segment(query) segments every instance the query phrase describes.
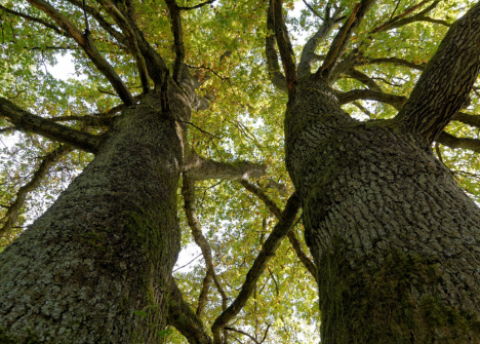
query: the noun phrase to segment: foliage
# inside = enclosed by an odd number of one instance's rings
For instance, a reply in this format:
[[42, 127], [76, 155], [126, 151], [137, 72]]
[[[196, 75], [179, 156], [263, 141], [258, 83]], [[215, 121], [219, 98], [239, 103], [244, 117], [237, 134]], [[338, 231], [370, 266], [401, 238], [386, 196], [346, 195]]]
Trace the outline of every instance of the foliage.
[[[269, 2], [253, 0], [221, 1], [182, 13], [186, 59], [186, 64], [205, 81], [199, 91], [201, 95], [214, 94], [215, 100], [207, 110], [194, 113], [188, 141], [196, 153], [206, 158], [227, 162], [240, 160], [259, 161], [268, 164], [267, 175], [257, 182], [276, 203], [283, 206], [288, 196], [294, 191], [285, 168], [283, 153], [283, 116], [287, 96], [271, 86], [265, 62], [266, 13]], [[110, 85], [72, 40], [44, 26], [8, 12], [4, 8], [51, 22], [46, 15], [23, 2], [0, 0], [0, 80], [0, 95], [41, 117], [77, 116], [103, 112], [121, 103]], [[420, 1], [385, 0], [377, 3], [354, 34], [344, 55], [361, 48], [365, 63], [356, 69], [371, 78], [383, 92], [408, 97], [420, 75], [419, 70], [392, 63], [366, 63], [372, 59], [397, 57], [421, 66], [429, 60], [451, 23], [473, 5], [473, 0], [440, 2], [428, 15], [439, 22], [420, 21], [371, 35], [371, 31]], [[262, 202], [236, 182], [225, 181], [196, 183], [196, 204], [203, 231], [214, 252], [215, 269], [230, 302], [234, 299], [263, 243], [277, 221]], [[266, 343], [313, 343], [318, 341], [318, 307], [316, 283], [297, 257], [289, 242], [285, 240], [259, 281], [254, 295], [232, 324], [260, 339], [271, 325]], [[5, 142], [0, 154], [0, 219], [14, 200], [20, 187], [30, 179], [42, 159], [57, 144], [34, 134], [5, 131], [0, 138]], [[61, 159], [35, 191], [28, 196], [15, 226], [1, 242], [2, 249], [21, 233], [23, 227], [41, 214], [92, 159], [93, 155], [74, 150]], [[168, 8], [162, 0], [135, 1], [137, 21], [145, 36], [166, 61], [172, 63], [175, 57]], [[90, 30], [96, 45], [135, 94], [142, 93], [134, 58], [94, 20], [89, 18]], [[439, 145], [437, 152], [468, 193], [480, 201], [480, 158], [470, 150], [454, 149]], [[300, 1], [286, 1], [289, 31], [296, 39], [294, 49], [298, 57], [305, 41], [323, 22]], [[198, 260], [186, 269], [180, 269], [174, 274], [187, 302], [195, 309], [205, 273], [205, 261]], [[398, 110], [385, 103], [359, 99], [356, 104], [345, 104], [344, 109], [358, 119], [393, 117]], [[51, 0], [52, 4], [80, 28], [85, 29], [84, 12], [67, 1]], [[222, 309], [222, 298], [213, 287], [208, 298], [208, 305], [202, 317], [208, 329]], [[446, 130], [455, 136], [478, 139], [479, 129], [454, 120]], [[72, 59], [76, 74], [65, 80], [55, 79], [50, 72], [57, 62]], [[366, 88], [362, 82], [343, 73], [334, 86], [340, 92]], [[183, 247], [191, 246], [193, 240], [183, 209], [179, 209]], [[326, 54], [338, 30], [333, 30], [315, 52], [320, 55]], [[182, 343], [186, 340], [178, 332], [169, 330], [161, 333], [169, 343]], [[69, 121], [69, 127], [99, 134], [105, 129], [85, 126], [81, 121]], [[478, 112], [480, 98], [475, 90], [465, 112], [472, 115]], [[314, 0], [309, 3], [317, 13], [325, 13], [328, 1]], [[335, 5], [345, 7], [344, 14], [348, 16], [355, 3], [348, 0], [338, 0]], [[10, 127], [9, 121], [0, 116], [0, 128]], [[268, 187], [270, 181], [283, 185], [286, 190]], [[298, 224], [295, 229], [298, 237], [302, 237], [302, 225]], [[178, 6], [193, 6], [188, 0], [181, 0]], [[85, 4], [100, 9], [95, 1], [87, 0]], [[309, 251], [302, 242], [304, 252]], [[179, 195], [179, 205], [184, 203]]]

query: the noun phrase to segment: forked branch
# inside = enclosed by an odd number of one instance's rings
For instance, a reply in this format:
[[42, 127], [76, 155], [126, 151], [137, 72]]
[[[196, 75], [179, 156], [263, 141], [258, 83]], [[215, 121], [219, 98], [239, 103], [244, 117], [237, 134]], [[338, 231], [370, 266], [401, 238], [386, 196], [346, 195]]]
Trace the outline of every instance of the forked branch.
[[295, 59], [295, 55], [290, 40], [288, 32], [283, 16], [283, 7], [282, 0], [270, 0], [270, 5], [269, 12], [272, 11], [273, 17], [273, 26], [277, 43], [279, 49], [287, 84], [288, 94], [292, 96], [298, 82]]
[[62, 142], [87, 152], [96, 153], [98, 150], [103, 140], [102, 137], [79, 131], [56, 123], [52, 120], [43, 118], [32, 114], [20, 108], [8, 100], [0, 97], [0, 116], [6, 117], [18, 129], [25, 132], [32, 132], [43, 136], [55, 141]]
[[448, 31], [439, 48], [423, 72], [407, 102], [396, 117], [406, 129], [419, 135], [425, 139], [427, 143], [431, 144], [455, 115], [469, 99], [469, 94], [477, 78], [480, 68], [480, 4], [477, 4], [469, 10], [465, 16], [455, 22]]
[[48, 3], [42, 0], [26, 0], [31, 4], [41, 10], [56, 22], [60, 26], [81, 46], [88, 56], [98, 69], [109, 81], [123, 102], [128, 105], [133, 105], [133, 98], [126, 86], [114, 69], [98, 51], [95, 47], [92, 39], [89, 34], [84, 35], [74, 24]]
[[0, 227], [0, 238], [5, 237], [17, 221], [20, 214], [20, 210], [24, 205], [27, 195], [38, 187], [49, 171], [58, 161], [62, 157], [72, 151], [73, 147], [67, 145], [63, 145], [53, 151], [44, 157], [38, 169], [34, 173], [30, 181], [24, 185], [19, 189], [13, 202], [8, 208], [4, 218], [5, 221], [2, 227]]
[[[298, 257], [305, 267], [311, 274], [314, 279], [318, 281], [317, 271], [315, 266], [311, 259], [302, 251], [301, 245], [295, 234], [294, 229], [288, 232], [287, 236]], [[275, 202], [268, 197], [260, 188], [253, 184], [245, 180], [242, 180], [241, 183], [246, 189], [258, 197], [276, 217], [280, 220], [282, 214], [280, 209]]]
[[279, 221], [276, 225], [263, 245], [261, 251], [255, 260], [252, 266], [247, 274], [246, 279], [237, 297], [229, 307], [217, 318], [212, 326], [212, 331], [214, 339], [214, 343], [221, 344], [221, 337], [220, 333], [225, 327], [231, 319], [237, 315], [245, 305], [252, 294], [257, 281], [264, 271], [270, 259], [272, 258], [281, 242], [291, 229], [293, 225], [300, 206], [300, 201], [296, 194], [293, 194], [288, 200], [285, 208]]

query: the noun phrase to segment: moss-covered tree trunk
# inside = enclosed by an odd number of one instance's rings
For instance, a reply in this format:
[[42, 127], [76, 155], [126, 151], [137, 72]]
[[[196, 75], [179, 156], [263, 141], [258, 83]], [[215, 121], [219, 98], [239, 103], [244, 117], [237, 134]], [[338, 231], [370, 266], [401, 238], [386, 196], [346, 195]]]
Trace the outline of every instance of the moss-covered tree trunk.
[[[318, 273], [322, 344], [373, 343], [480, 343], [480, 209], [455, 182], [450, 172], [432, 153], [431, 144], [466, 102], [480, 70], [480, 4], [475, 4], [464, 17], [453, 24], [421, 76], [409, 99], [394, 119], [358, 122], [341, 109], [332, 89], [328, 85], [336, 80], [328, 63], [315, 74], [297, 78], [289, 53], [285, 30], [277, 24], [276, 38], [282, 55], [288, 83], [289, 101], [285, 118], [286, 161], [288, 170], [303, 203], [306, 240], [316, 262]], [[361, 1], [359, 12], [351, 17], [358, 24], [370, 1]], [[275, 20], [281, 23], [281, 7], [277, 6]]]
[[306, 239], [318, 267], [322, 343], [480, 343], [480, 248], [480, 209], [456, 184], [446, 167], [434, 157], [427, 143], [416, 135], [404, 130], [397, 120], [358, 122], [342, 111], [326, 85], [320, 80], [313, 76], [300, 81], [294, 102], [289, 103], [286, 119], [287, 166], [303, 202]]
[[162, 340], [157, 333], [165, 327], [165, 282], [169, 277], [179, 249], [179, 231], [176, 215], [176, 195], [182, 156], [181, 140], [177, 135], [175, 121], [152, 100], [148, 100], [129, 108], [117, 119], [95, 158], [61, 195], [52, 207], [20, 236], [0, 257], [0, 343], [157, 343]]

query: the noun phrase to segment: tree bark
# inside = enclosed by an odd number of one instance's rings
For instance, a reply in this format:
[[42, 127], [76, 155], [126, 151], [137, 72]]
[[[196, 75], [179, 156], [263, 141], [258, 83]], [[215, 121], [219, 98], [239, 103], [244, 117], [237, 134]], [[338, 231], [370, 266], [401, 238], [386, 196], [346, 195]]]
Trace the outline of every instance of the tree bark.
[[394, 120], [361, 122], [354, 120], [341, 110], [332, 92], [321, 79], [312, 76], [300, 80], [294, 99], [289, 102], [285, 119], [287, 167], [302, 201], [306, 241], [312, 252], [318, 271], [322, 343], [480, 343], [479, 321], [480, 309], [480, 248], [480, 209], [456, 184], [447, 170], [435, 157], [423, 138], [407, 132]]
[[0, 257], [0, 343], [159, 343], [163, 340], [157, 333], [164, 329], [166, 318], [166, 288], [180, 245], [176, 200], [183, 149], [172, 114], [159, 110], [160, 106], [151, 96], [141, 103], [127, 109], [114, 123], [96, 157], [61, 195], [52, 207], [22, 234]]

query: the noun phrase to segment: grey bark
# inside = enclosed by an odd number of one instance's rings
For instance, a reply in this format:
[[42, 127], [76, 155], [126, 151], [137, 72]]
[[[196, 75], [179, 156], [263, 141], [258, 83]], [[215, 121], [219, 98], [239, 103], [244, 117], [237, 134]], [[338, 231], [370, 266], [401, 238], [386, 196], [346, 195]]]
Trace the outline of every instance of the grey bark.
[[[160, 111], [158, 102], [149, 97], [139, 105], [128, 108], [115, 122], [94, 160], [57, 200], [53, 206], [0, 255], [0, 339], [14, 343], [84, 343], [157, 343], [159, 339], [157, 333], [164, 328], [166, 313], [166, 288], [179, 248], [180, 233], [177, 223], [176, 195], [183, 152], [181, 142], [172, 114]], [[178, 101], [173, 100], [170, 105], [174, 109]]]

